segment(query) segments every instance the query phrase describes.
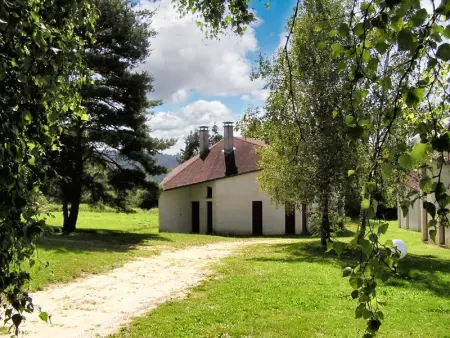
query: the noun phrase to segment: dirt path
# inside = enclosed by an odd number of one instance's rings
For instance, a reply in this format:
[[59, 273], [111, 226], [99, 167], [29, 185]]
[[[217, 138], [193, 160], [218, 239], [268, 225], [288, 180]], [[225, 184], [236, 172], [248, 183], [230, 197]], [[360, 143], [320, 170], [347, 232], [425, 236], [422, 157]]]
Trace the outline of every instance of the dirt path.
[[134, 317], [145, 314], [168, 300], [185, 296], [190, 287], [197, 285], [212, 273], [210, 268], [212, 264], [229, 255], [235, 250], [245, 246], [255, 244], [288, 242], [293, 240], [285, 239], [267, 239], [216, 243], [204, 246], [198, 246], [176, 251], [166, 251], [157, 256], [137, 259], [128, 263], [123, 266], [103, 275], [94, 275], [33, 294], [34, 303], [50, 314], [52, 324], [47, 324], [38, 319], [37, 314], [27, 315], [27, 320], [21, 327], [23, 337], [103, 337], [117, 331]]

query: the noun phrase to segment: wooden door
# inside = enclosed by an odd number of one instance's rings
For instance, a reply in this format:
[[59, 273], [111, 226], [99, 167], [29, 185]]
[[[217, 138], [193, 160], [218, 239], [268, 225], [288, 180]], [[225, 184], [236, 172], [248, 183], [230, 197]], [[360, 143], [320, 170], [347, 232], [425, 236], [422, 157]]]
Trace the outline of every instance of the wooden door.
[[263, 234], [263, 220], [262, 205], [262, 201], [253, 201], [252, 204], [252, 231], [253, 235], [258, 236]]
[[212, 211], [213, 213], [212, 206], [212, 201], [208, 201], [207, 204], [207, 234], [212, 234], [213, 232], [213, 220]]
[[192, 204], [192, 233], [198, 234], [199, 233], [200, 223], [200, 219], [199, 214], [200, 216], [199, 207], [199, 202], [197, 201], [193, 201]]
[[285, 207], [285, 234], [295, 234], [295, 209], [294, 205], [290, 204], [286, 204]]

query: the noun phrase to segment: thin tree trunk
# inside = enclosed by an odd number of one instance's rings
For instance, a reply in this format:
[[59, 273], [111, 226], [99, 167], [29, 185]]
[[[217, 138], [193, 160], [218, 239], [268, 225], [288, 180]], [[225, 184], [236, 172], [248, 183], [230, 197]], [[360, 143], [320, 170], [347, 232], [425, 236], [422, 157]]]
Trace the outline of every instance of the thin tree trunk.
[[68, 223], [69, 216], [68, 203], [66, 199], [64, 197], [63, 204], [63, 232], [64, 230], [64, 229]]
[[329, 194], [325, 193], [324, 194], [321, 201], [321, 211], [322, 215], [321, 224], [321, 244], [322, 246], [326, 246], [330, 236], [331, 227], [330, 229], [329, 210], [329, 200], [328, 195]]

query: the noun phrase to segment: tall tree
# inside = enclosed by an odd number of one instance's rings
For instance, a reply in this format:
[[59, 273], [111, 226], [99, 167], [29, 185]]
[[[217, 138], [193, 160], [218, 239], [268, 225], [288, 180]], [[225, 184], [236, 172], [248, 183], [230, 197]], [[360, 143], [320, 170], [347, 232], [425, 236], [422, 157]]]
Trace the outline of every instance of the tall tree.
[[[245, 122], [240, 124], [252, 130], [260, 132], [258, 136], [269, 140], [269, 145], [260, 151], [262, 158], [260, 164], [264, 169], [259, 176], [261, 187], [269, 193], [276, 202], [297, 205], [304, 203], [317, 206], [313, 211], [318, 221], [317, 227], [320, 232], [322, 245], [326, 245], [330, 236], [333, 220], [343, 216], [345, 188], [351, 155], [350, 146], [345, 137], [345, 123], [342, 116], [336, 110], [337, 99], [344, 83], [344, 76], [338, 73], [340, 59], [333, 59], [328, 50], [317, 48], [318, 43], [322, 46], [333, 43], [337, 40], [328, 33], [333, 29], [337, 29], [344, 19], [344, 8], [342, 1], [326, 0], [304, 0], [299, 8], [293, 23], [287, 23], [292, 37], [280, 51], [274, 61], [260, 60], [259, 74], [266, 80], [266, 88], [271, 91], [265, 107], [265, 113], [260, 119], [256, 118], [257, 126], [249, 126], [248, 122], [258, 116], [259, 112], [244, 116]], [[329, 22], [329, 27], [318, 30], [316, 24], [328, 16], [338, 18]]]
[[31, 266], [36, 237], [43, 231], [43, 223], [38, 216], [38, 205], [34, 202], [36, 193], [46, 182], [46, 170], [49, 165], [47, 148], [57, 148], [60, 129], [58, 125], [63, 107], [70, 107], [74, 115], [82, 117], [85, 113], [81, 108], [76, 89], [86, 79], [84, 66], [80, 53], [91, 32], [96, 16], [95, 9], [85, 0], [44, 0], [40, 1], [26, 0], [2, 1], [0, 3], [0, 204], [0, 240], [2, 244], [0, 250], [0, 292], [2, 300], [1, 317], [7, 322], [11, 320], [17, 329], [23, 318], [21, 312], [33, 312], [32, 300], [28, 294], [21, 290], [31, 276], [25, 271], [23, 261], [30, 259]]
[[[172, 140], [164, 141], [151, 137], [149, 128], [146, 122], [149, 109], [158, 105], [160, 101], [148, 101], [147, 94], [152, 91], [152, 77], [144, 72], [140, 73], [132, 70], [149, 55], [149, 41], [155, 33], [150, 27], [152, 12], [135, 10], [128, 0], [91, 0], [98, 8], [100, 13], [97, 23], [93, 42], [86, 45], [83, 55], [89, 69], [93, 73], [92, 82], [82, 88], [80, 92], [83, 104], [87, 109], [88, 119], [67, 117], [62, 126], [63, 130], [61, 151], [54, 158], [54, 167], [61, 177], [60, 184], [64, 218], [63, 231], [69, 233], [75, 231], [81, 197], [84, 191], [89, 193], [94, 202], [99, 201], [121, 208], [125, 208], [125, 200], [128, 193], [139, 187], [156, 192], [159, 186], [148, 177], [164, 173], [165, 168], [156, 164], [155, 154], [173, 144]], [[105, 175], [96, 175], [99, 170]]]
[[[199, 153], [199, 134], [198, 129], [193, 129], [195, 130], [191, 131], [187, 137], [185, 137], [185, 148], [180, 150], [182, 154], [177, 159], [178, 163], [182, 163], [193, 157]], [[220, 141], [223, 137], [218, 131], [218, 127], [215, 123], [211, 129], [212, 132], [209, 138], [209, 144], [212, 145]]]

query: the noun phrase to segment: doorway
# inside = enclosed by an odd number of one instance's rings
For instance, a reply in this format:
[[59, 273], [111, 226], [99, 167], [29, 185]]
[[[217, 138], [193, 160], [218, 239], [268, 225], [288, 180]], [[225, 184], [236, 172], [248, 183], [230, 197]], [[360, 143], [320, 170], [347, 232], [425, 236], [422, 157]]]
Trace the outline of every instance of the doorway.
[[262, 205], [262, 201], [253, 201], [252, 204], [252, 234], [255, 236], [259, 236], [263, 234], [263, 222]]
[[290, 235], [295, 234], [295, 219], [296, 221], [295, 214], [295, 206], [292, 204], [286, 204], [285, 207], [285, 234]]
[[197, 234], [199, 233], [200, 224], [200, 220], [199, 215], [200, 215], [199, 208], [199, 202], [197, 201], [193, 201], [192, 204], [192, 233]]

